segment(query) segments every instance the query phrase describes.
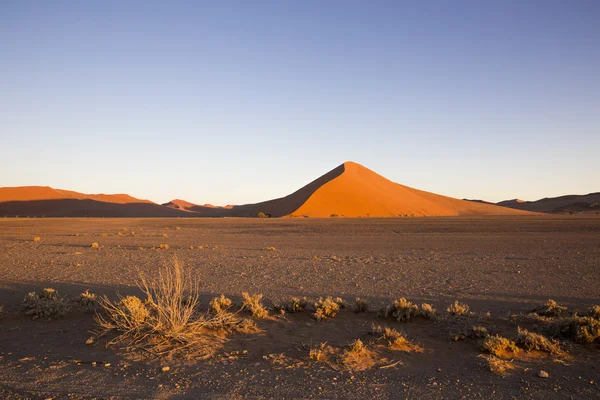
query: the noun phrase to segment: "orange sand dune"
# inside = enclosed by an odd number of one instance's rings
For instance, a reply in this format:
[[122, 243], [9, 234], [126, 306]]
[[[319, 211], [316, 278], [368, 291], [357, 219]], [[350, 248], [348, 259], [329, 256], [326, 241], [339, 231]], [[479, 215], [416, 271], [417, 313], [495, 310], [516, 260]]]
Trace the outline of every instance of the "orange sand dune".
[[21, 187], [0, 187], [0, 202], [17, 201], [47, 200], [68, 199], [77, 199], [81, 200], [85, 199], [94, 200], [107, 203], [125, 204], [130, 203], [146, 203], [155, 204], [148, 200], [144, 200], [135, 198], [126, 194], [85, 194], [66, 190], [56, 189], [46, 186], [23, 186]]
[[276, 217], [290, 216], [297, 217], [328, 217], [335, 215], [343, 217], [447, 216], [470, 215], [517, 215], [530, 213], [520, 210], [516, 210], [489, 204], [466, 201], [426, 192], [395, 183], [354, 162], [346, 162], [295, 192], [285, 197], [260, 203], [236, 206], [228, 210], [197, 206], [190, 208], [200, 215], [216, 217], [221, 216], [254, 217], [260, 212]]

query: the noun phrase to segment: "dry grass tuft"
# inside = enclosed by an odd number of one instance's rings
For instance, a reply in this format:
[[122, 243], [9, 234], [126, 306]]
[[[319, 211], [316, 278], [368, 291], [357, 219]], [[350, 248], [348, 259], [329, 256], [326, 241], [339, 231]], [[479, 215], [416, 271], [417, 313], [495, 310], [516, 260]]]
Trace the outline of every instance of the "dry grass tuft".
[[591, 317], [600, 320], [600, 305], [595, 305], [590, 308], [589, 315]]
[[571, 317], [559, 319], [548, 324], [548, 330], [552, 336], [567, 338], [581, 344], [590, 344], [596, 342], [600, 342], [600, 320], [589, 316], [581, 316], [575, 315]]
[[34, 237], [33, 241], [36, 242], [38, 242], [42, 239], [39, 237]]
[[257, 294], [251, 295], [246, 292], [242, 293], [243, 302], [242, 305], [242, 310], [246, 310], [251, 312], [253, 317], [257, 319], [262, 319], [268, 317], [268, 311], [261, 302], [263, 297], [263, 294]]
[[314, 304], [315, 311], [313, 315], [317, 321], [325, 320], [326, 319], [335, 317], [339, 311], [340, 307], [339, 303], [334, 300], [330, 295], [324, 299], [320, 298]]
[[538, 315], [546, 317], [556, 317], [560, 316], [566, 312], [567, 312], [567, 307], [559, 305], [556, 301], [551, 299], [541, 306], [531, 311]]
[[201, 358], [211, 357], [221, 348], [226, 339], [224, 328], [240, 322], [228, 312], [214, 316], [198, 312], [199, 298], [198, 281], [186, 271], [175, 257], [172, 263], [162, 265], [156, 276], [150, 280], [141, 275], [138, 285], [146, 296], [145, 302], [134, 296], [123, 297], [117, 302], [111, 302], [105, 296], [99, 301], [104, 311], [105, 315], [97, 314], [96, 320], [105, 333], [112, 330], [118, 331], [119, 335], [108, 344], [122, 343], [158, 356], [176, 354], [184, 351]]
[[276, 248], [274, 247], [268, 247], [264, 249], [267, 251], [276, 251]]
[[167, 250], [169, 249], [169, 245], [167, 244], [160, 244], [159, 247], [161, 249]]
[[93, 293], [88, 290], [86, 290], [86, 291], [80, 294], [78, 300], [77, 298], [77, 303], [85, 309], [85, 311], [89, 312], [93, 311], [98, 303], [98, 299], [97, 295]]
[[560, 355], [564, 354], [558, 341], [549, 339], [542, 335], [537, 333], [530, 332], [526, 329], [522, 329], [518, 326], [518, 335], [516, 341], [517, 344], [529, 351], [534, 350], [543, 351], [555, 355]]
[[372, 368], [377, 362], [374, 357], [374, 353], [366, 347], [360, 339], [357, 339], [351, 343], [341, 356], [341, 363], [345, 369], [353, 371], [363, 371]]
[[512, 354], [516, 354], [519, 350], [514, 341], [511, 340], [498, 335], [492, 335], [494, 336], [489, 336], [483, 340], [482, 345], [482, 350], [495, 356], [500, 357], [506, 357]]
[[515, 366], [512, 362], [501, 359], [493, 355], [481, 354], [480, 353], [479, 357], [485, 359], [487, 366], [491, 372], [497, 375], [503, 376], [508, 375], [510, 370], [514, 370]]
[[94, 249], [99, 249], [100, 246], [99, 245], [97, 242], [93, 242], [90, 247]]
[[288, 300], [283, 302], [278, 301], [274, 301], [272, 305], [274, 310], [279, 312], [283, 314], [286, 312], [293, 313], [301, 312], [305, 310], [307, 306], [308, 302], [306, 297], [301, 298], [293, 297]]
[[160, 236], [167, 238], [168, 236], [168, 234], [166, 233], [162, 233], [162, 235]]
[[396, 351], [401, 351], [409, 353], [414, 352], [418, 352], [420, 353], [424, 351], [423, 347], [415, 344], [410, 340], [406, 336], [404, 333], [400, 332], [393, 328], [384, 327], [378, 326], [373, 326], [372, 331], [375, 336], [381, 339], [387, 340], [388, 344], [388, 349]]
[[437, 314], [435, 309], [431, 305], [427, 303], [423, 303], [419, 312], [419, 315], [429, 320], [434, 320], [437, 318]]
[[27, 294], [23, 301], [22, 306], [27, 315], [32, 315], [34, 320], [40, 318], [51, 320], [50, 319], [62, 318], [66, 316], [70, 310], [70, 307], [67, 302], [63, 297], [60, 297], [57, 291], [51, 288], [44, 288], [40, 293], [32, 292]]
[[181, 230], [181, 228], [177, 226], [176, 225], [175, 230]]
[[218, 297], [213, 298], [211, 302], [209, 303], [210, 307], [210, 312], [215, 315], [219, 314], [228, 310], [232, 306], [233, 302], [222, 294]]
[[418, 315], [419, 310], [418, 306], [406, 300], [407, 299], [403, 297], [396, 300], [394, 300], [392, 304], [385, 306], [380, 310], [379, 315], [384, 318], [393, 318], [401, 322], [406, 322], [411, 320]]
[[489, 335], [487, 328], [483, 326], [473, 326], [470, 331], [468, 336], [473, 339], [484, 339], [490, 336]]
[[362, 299], [357, 297], [355, 300], [355, 304], [354, 311], [357, 313], [367, 312], [369, 307], [369, 304], [367, 299]]
[[449, 305], [447, 309], [448, 314], [449, 314], [453, 316], [469, 316], [469, 306], [466, 304], [461, 303], [457, 301], [455, 301], [455, 302]]
[[103, 233], [102, 232], [101, 237], [107, 237], [108, 236], [107, 233]]
[[311, 347], [309, 351], [309, 358], [315, 361], [322, 362], [330, 362], [330, 357], [336, 355], [336, 349], [326, 343], [322, 343], [315, 347]]

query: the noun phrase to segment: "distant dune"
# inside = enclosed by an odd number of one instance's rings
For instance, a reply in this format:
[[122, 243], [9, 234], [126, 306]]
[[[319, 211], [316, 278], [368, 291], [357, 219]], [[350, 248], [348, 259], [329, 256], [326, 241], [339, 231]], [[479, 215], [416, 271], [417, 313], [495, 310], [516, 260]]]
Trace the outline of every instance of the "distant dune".
[[255, 204], [219, 207], [208, 204], [200, 205], [178, 199], [162, 205], [124, 195], [90, 195], [45, 187], [0, 188], [0, 216], [60, 216], [149, 217], [153, 216], [208, 217], [255, 217], [260, 213], [273, 217], [398, 217], [484, 215], [513, 215], [530, 214], [529, 212], [480, 202], [461, 200], [415, 189], [393, 182], [354, 162], [346, 162], [288, 196]]
[[8, 187], [0, 188], [0, 216], [64, 217], [169, 217], [186, 216], [185, 212], [164, 207], [147, 200], [138, 199], [125, 194], [86, 194], [40, 186], [28, 186], [24, 187]]
[[525, 201], [517, 199], [502, 201], [496, 204], [498, 205], [515, 209], [544, 213], [556, 213], [579, 212], [600, 212], [600, 192], [597, 192], [584, 195], [568, 195], [551, 198], [545, 198], [535, 201]]

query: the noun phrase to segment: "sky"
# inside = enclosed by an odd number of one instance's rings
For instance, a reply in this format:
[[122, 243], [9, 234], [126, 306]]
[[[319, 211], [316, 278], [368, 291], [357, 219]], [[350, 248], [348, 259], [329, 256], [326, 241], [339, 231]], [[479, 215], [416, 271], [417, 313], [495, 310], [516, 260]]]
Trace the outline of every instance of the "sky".
[[355, 161], [396, 182], [451, 197], [498, 201], [516, 197], [528, 200], [600, 190], [600, 2], [592, 0], [538, 1], [284, 1], [52, 1], [4, 0], [0, 2], [0, 186], [42, 185], [88, 193], [124, 193], [161, 203], [178, 198], [201, 204], [244, 204], [285, 196], [346, 161]]

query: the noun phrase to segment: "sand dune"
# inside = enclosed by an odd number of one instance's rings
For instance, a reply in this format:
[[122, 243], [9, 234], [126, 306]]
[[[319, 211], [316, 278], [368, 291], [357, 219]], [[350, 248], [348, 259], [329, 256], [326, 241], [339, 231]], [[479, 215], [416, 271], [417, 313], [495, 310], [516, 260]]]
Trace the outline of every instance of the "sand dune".
[[146, 203], [155, 204], [148, 200], [138, 199], [126, 194], [87, 194], [66, 190], [56, 189], [46, 186], [22, 186], [20, 187], [0, 187], [0, 202], [17, 201], [45, 200], [68, 199], [76, 199], [81, 200], [86, 199], [109, 203], [123, 204], [130, 203]]
[[503, 201], [496, 204], [506, 207], [536, 212], [549, 213], [584, 212], [600, 212], [600, 192], [583, 195], [568, 195], [551, 198], [545, 198], [535, 201], [525, 201], [517, 199]]

